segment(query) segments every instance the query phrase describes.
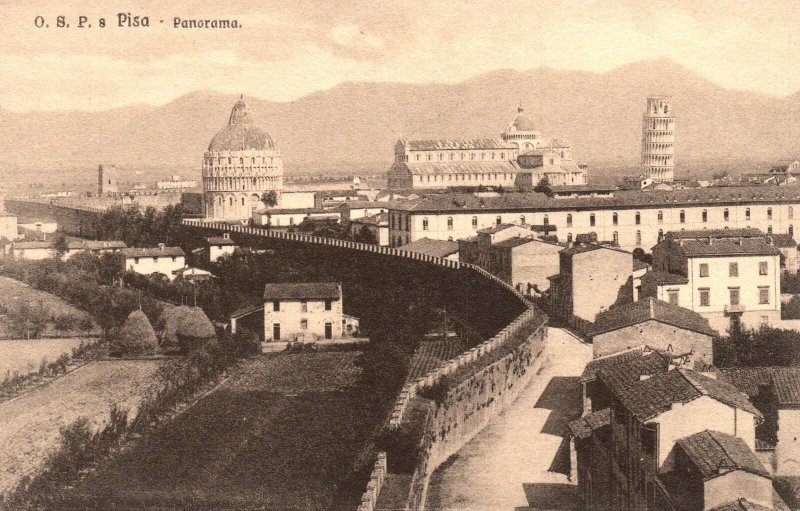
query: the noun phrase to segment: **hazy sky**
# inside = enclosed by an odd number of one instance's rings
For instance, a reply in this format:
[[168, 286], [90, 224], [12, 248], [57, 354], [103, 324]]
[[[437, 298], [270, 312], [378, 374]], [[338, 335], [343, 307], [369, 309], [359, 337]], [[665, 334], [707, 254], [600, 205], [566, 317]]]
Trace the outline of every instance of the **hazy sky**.
[[[782, 95], [800, 90], [800, 1], [750, 2], [711, 0], [636, 1], [618, 0], [560, 2], [542, 0], [382, 1], [309, 0], [218, 2], [77, 1], [0, 0], [0, 107], [14, 111], [76, 109], [103, 109], [135, 103], [163, 104], [187, 92], [204, 89], [249, 95], [276, 101], [290, 101], [317, 90], [326, 89], [344, 81], [455, 82], [498, 68], [529, 69], [544, 65], [561, 69], [579, 69], [602, 72], [636, 60], [668, 57], [722, 86]], [[171, 28], [174, 16], [186, 18], [237, 18], [244, 28], [227, 30]], [[117, 28], [117, 12], [150, 16], [150, 28]], [[94, 28], [74, 29], [78, 14], [87, 16]], [[55, 28], [56, 16], [65, 14], [73, 28]], [[34, 18], [40, 14], [51, 28], [35, 29]], [[98, 16], [108, 20], [106, 29], [95, 28]]]

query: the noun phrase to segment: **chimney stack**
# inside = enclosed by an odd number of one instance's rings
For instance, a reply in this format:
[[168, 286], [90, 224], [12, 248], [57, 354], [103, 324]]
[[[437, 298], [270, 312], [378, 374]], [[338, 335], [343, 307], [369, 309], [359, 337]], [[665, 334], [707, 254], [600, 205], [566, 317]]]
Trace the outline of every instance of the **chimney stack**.
[[158, 246], [161, 251], [164, 251], [165, 249], [165, 244], [163, 243], [159, 243]]

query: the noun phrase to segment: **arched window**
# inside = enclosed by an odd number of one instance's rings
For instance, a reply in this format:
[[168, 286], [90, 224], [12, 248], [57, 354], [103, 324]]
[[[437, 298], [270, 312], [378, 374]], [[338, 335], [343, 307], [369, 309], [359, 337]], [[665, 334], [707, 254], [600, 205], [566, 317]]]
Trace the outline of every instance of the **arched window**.
[[635, 214], [635, 224], [637, 225], [641, 224], [641, 213], [637, 211]]
[[472, 219], [472, 228], [475, 229], [477, 228], [478, 224], [478, 220], [476, 216], [473, 216]]
[[751, 211], [749, 207], [747, 207], [745, 211], [745, 220], [748, 221], [751, 219]]
[[680, 223], [685, 223], [686, 216], [684, 210], [681, 210], [679, 214], [679, 219]]
[[768, 220], [772, 220], [772, 208], [768, 208], [767, 211], [767, 218]]
[[251, 160], [251, 164], [255, 165], [254, 164], [256, 163], [255, 158], [256, 157], [252, 157]]
[[452, 242], [453, 241], [453, 237], [451, 236], [449, 236], [448, 238], [449, 239], [447, 240]]
[[658, 223], [663, 223], [663, 211], [658, 210], [657, 219]]
[[428, 230], [429, 223], [428, 222], [428, 218], [426, 217], [424, 217], [422, 221], [422, 229], [426, 231]]
[[707, 210], [704, 209], [702, 212], [702, 222], [704, 222], [704, 223], [708, 221], [708, 214]]
[[618, 225], [618, 213], [614, 212], [612, 216], [612, 224], [614, 225]]
[[241, 198], [241, 205], [244, 206], [245, 204], [245, 198], [243, 198], [245, 197]]
[[228, 157], [228, 163], [229, 165], [233, 162], [232, 161], [231, 157]]
[[525, 225], [526, 224], [526, 220], [524, 215], [521, 215], [520, 218], [520, 223], [521, 225]]
[[772, 225], [769, 225], [767, 229], [767, 234], [770, 235], [773, 233], [773, 229]]
[[614, 245], [618, 245], [619, 243], [619, 235], [617, 231], [614, 231], [612, 235], [612, 241]]
[[453, 230], [453, 219], [452, 217], [448, 217], [447, 220], [447, 229], [449, 230]]
[[572, 225], [572, 216], [571, 214], [567, 214], [566, 219], [566, 225], [569, 227], [573, 226]]
[[663, 229], [659, 229], [658, 234], [658, 242], [660, 243], [662, 241], [663, 237]]
[[594, 212], [591, 214], [590, 215], [590, 226], [595, 226], [596, 221]]
[[241, 156], [240, 159], [240, 165], [244, 165], [244, 160]]
[[549, 225], [549, 218], [547, 214], [545, 214], [543, 218], [543, 221], [544, 225]]
[[641, 235], [641, 231], [637, 230], [636, 233], [636, 237], [635, 242], [636, 240], [636, 246], [641, 246], [642, 240]]
[[231, 196], [229, 199], [229, 206], [232, 206], [233, 204], [233, 199]]
[[723, 214], [723, 218], [725, 222], [729, 221], [729, 212], [728, 208], [725, 208]]
[[502, 222], [501, 216], [497, 216], [496, 219], [496, 225], [500, 225]]
[[567, 243], [572, 242], [573, 238], [572, 233], [568, 233], [567, 236]]

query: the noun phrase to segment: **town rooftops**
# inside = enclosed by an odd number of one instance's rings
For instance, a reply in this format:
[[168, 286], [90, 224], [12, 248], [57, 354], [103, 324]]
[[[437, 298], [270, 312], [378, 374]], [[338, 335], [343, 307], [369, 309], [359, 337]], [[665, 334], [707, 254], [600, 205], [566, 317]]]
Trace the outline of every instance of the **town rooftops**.
[[182, 257], [186, 255], [180, 247], [168, 247], [162, 244], [158, 247], [148, 248], [123, 248], [122, 251], [123, 255], [127, 258], [152, 257]]
[[15, 250], [22, 250], [45, 249], [50, 249], [54, 248], [54, 241], [30, 241], [26, 242], [24, 241], [22, 242], [12, 242], [11, 246]]
[[749, 412], [760, 418], [763, 417], [744, 394], [731, 384], [710, 378], [694, 371], [677, 369], [655, 374], [646, 379], [631, 383], [631, 377], [609, 367], [598, 371], [599, 377], [630, 412], [640, 421], [646, 421], [671, 409], [673, 403], [687, 403], [703, 396], [707, 396], [729, 406]]
[[125, 248], [128, 246], [122, 241], [117, 241], [113, 240], [103, 241], [81, 240], [74, 240], [67, 243], [68, 249], [71, 250], [112, 250]]
[[786, 408], [800, 407], [800, 367], [757, 367], [755, 368], [729, 368], [719, 369], [719, 378], [731, 384], [752, 398], [758, 395], [761, 387], [772, 387], [779, 407]]
[[709, 240], [696, 240], [682, 241], [678, 248], [688, 257], [719, 256], [746, 255], [780, 255], [780, 250], [772, 244], [765, 238], [741, 238], [737, 240], [720, 239], [715, 241], [713, 238]]
[[706, 430], [680, 439], [676, 442], [700, 472], [704, 480], [708, 480], [735, 470], [743, 470], [769, 479], [769, 474], [753, 452], [741, 438], [713, 430]]
[[615, 372], [615, 377], [623, 380], [628, 379], [630, 384], [638, 381], [642, 375], [650, 375], [667, 371], [669, 366], [669, 358], [659, 352], [640, 348], [636, 348], [611, 355], [594, 359], [587, 364], [580, 378], [581, 383], [592, 381], [596, 379], [598, 371], [605, 369]]
[[422, 238], [399, 247], [398, 250], [419, 253], [435, 257], [444, 258], [458, 252], [459, 246], [457, 241], [437, 240], [426, 238]]
[[800, 186], [779, 187], [744, 186], [742, 187], [713, 187], [678, 190], [651, 191], [644, 193], [640, 190], [618, 190], [613, 197], [576, 197], [569, 199], [550, 197], [542, 193], [532, 192], [507, 192], [498, 197], [484, 198], [483, 202], [470, 194], [453, 192], [438, 194], [396, 204], [391, 209], [424, 212], [453, 211], [461, 210], [501, 212], [547, 210], [582, 210], [618, 208], [623, 209], [641, 208], [717, 206], [772, 202], [796, 203], [800, 198]]
[[568, 425], [569, 430], [573, 437], [580, 439], [588, 438], [597, 430], [603, 427], [610, 425], [611, 419], [611, 410], [607, 408], [599, 411], [590, 413], [576, 420], [570, 422]]
[[264, 299], [268, 301], [273, 300], [292, 300], [315, 299], [319, 300], [326, 299], [336, 300], [340, 298], [341, 290], [340, 284], [327, 282], [316, 282], [314, 283], [269, 283], [265, 285]]
[[456, 150], [486, 150], [509, 149], [517, 149], [517, 146], [506, 142], [501, 139], [493, 138], [489, 139], [448, 139], [426, 140], [409, 140], [401, 139], [398, 142], [406, 146], [407, 150], [416, 151]]
[[617, 247], [595, 243], [586, 243], [584, 244], [574, 244], [573, 246], [565, 248], [558, 253], [572, 255], [590, 252], [601, 249], [605, 249], [630, 255], [632, 258], [632, 254]]
[[388, 225], [388, 212], [382, 212], [373, 215], [369, 215], [362, 217], [350, 220], [351, 223], [361, 224], [382, 225]]
[[783, 248], [790, 248], [797, 247], [797, 241], [792, 238], [794, 237], [790, 234], [774, 234], [770, 236], [772, 236], [773, 242], [776, 247]]
[[650, 297], [636, 302], [620, 305], [612, 308], [597, 315], [593, 334], [596, 335], [616, 330], [648, 321], [653, 320], [680, 328], [715, 337], [718, 333], [710, 327], [708, 320], [691, 310]]
[[665, 234], [665, 238], [670, 237], [674, 239], [690, 239], [725, 238], [735, 239], [740, 237], [749, 238], [767, 236], [763, 232], [758, 229], [752, 228], [736, 228], [734, 229], [699, 229], [689, 230], [669, 231]]
[[494, 234], [510, 228], [521, 227], [517, 225], [508, 223], [501, 223], [488, 227], [477, 230], [477, 233], [482, 234]]
[[619, 187], [612, 185], [608, 186], [598, 185], [584, 184], [582, 185], [570, 185], [550, 186], [551, 192], [556, 194], [560, 193], [581, 192], [610, 193], [617, 191]]
[[513, 248], [519, 246], [535, 241], [542, 241], [540, 240], [535, 240], [531, 237], [514, 237], [504, 240], [494, 243], [494, 246], [509, 248]]
[[670, 273], [662, 270], [652, 270], [644, 275], [641, 279], [650, 279], [657, 285], [679, 285], [688, 283], [688, 278], [682, 275], [674, 273]]
[[316, 208], [272, 208], [263, 211], [261, 214], [266, 215], [298, 214], [321, 214], [340, 215], [340, 213], [334, 209]]

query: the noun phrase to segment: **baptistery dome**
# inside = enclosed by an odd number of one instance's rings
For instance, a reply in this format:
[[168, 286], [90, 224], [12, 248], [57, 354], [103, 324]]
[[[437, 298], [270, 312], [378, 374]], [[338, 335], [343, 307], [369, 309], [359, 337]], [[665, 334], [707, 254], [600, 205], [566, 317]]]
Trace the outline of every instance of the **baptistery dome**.
[[213, 220], [244, 221], [250, 219], [254, 211], [264, 207], [261, 198], [265, 192], [275, 192], [279, 199], [282, 188], [283, 169], [281, 155], [274, 142], [267, 132], [257, 126], [244, 99], [240, 97], [233, 107], [228, 124], [213, 137], [204, 156], [203, 165], [203, 201], [205, 217]]
[[208, 151], [233, 151], [256, 150], [271, 150], [275, 148], [274, 143], [268, 133], [255, 125], [248, 106], [242, 96], [233, 107], [228, 124], [217, 133], [210, 142]]

